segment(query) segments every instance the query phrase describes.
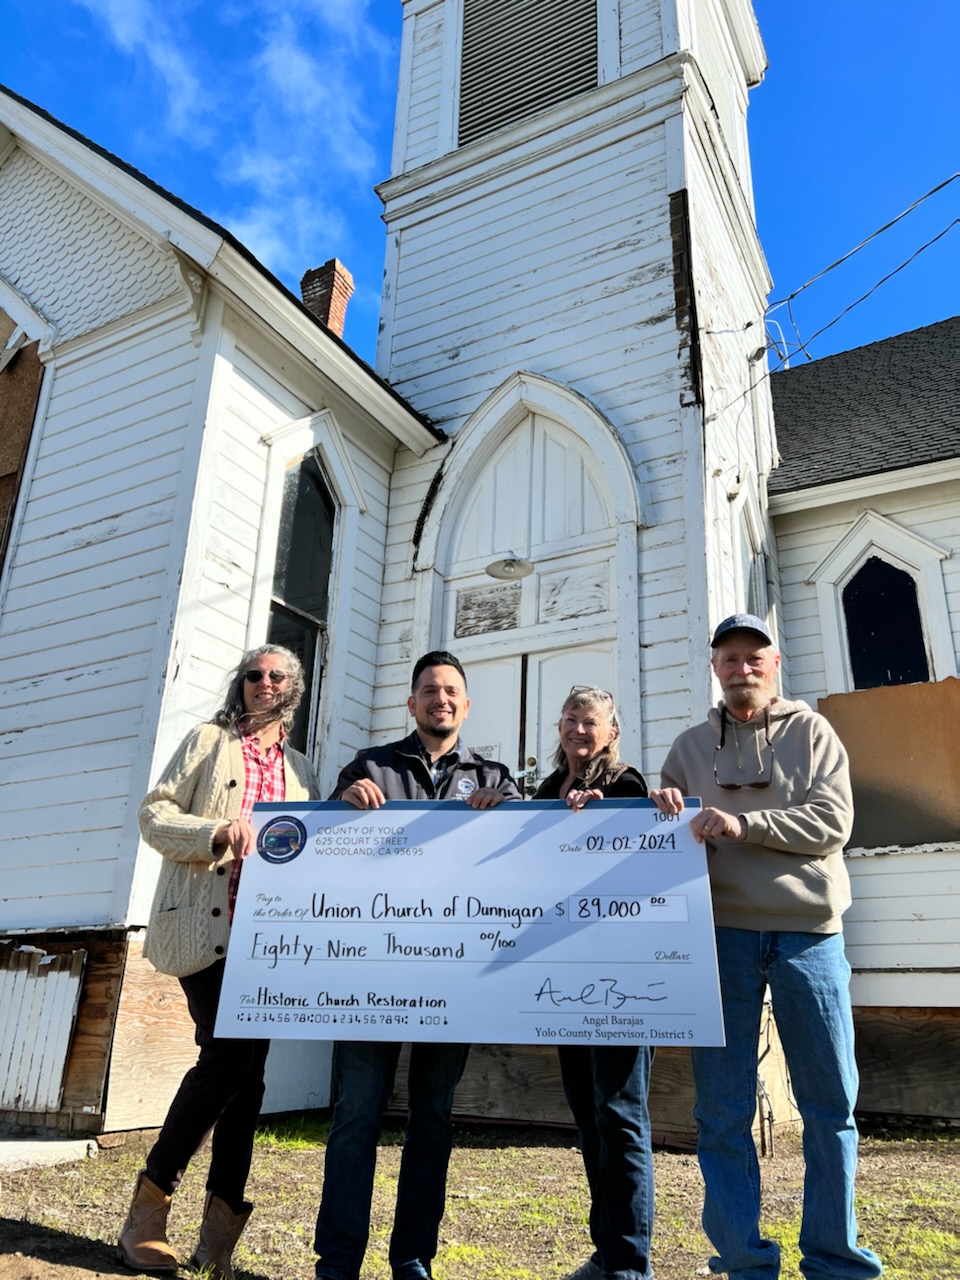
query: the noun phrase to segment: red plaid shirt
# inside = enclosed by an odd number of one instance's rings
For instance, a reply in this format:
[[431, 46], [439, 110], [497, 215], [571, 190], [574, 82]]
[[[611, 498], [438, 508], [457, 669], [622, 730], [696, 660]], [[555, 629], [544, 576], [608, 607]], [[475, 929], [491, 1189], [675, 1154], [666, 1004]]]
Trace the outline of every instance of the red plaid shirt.
[[[283, 744], [285, 736], [281, 730], [280, 739], [261, 754], [258, 737], [254, 734], [242, 735], [241, 742], [245, 768], [245, 782], [239, 817], [248, 821], [252, 819], [254, 804], [260, 802], [279, 802], [285, 800], [285, 786]], [[243, 860], [238, 859], [232, 864], [228, 893], [229, 918], [232, 922]]]

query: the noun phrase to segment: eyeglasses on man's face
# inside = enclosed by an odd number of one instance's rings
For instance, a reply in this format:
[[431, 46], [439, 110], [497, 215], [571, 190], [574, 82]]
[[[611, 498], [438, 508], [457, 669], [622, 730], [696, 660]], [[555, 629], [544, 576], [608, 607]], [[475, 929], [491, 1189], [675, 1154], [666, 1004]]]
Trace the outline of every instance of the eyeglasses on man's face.
[[[757, 751], [756, 778], [749, 776], [754, 772], [752, 763], [746, 765], [742, 758], [739, 737], [735, 732], [734, 737], [736, 748], [736, 771], [739, 776], [738, 780], [720, 781], [718, 763], [721, 759], [726, 740], [727, 712], [725, 706], [721, 711], [721, 730], [720, 741], [715, 749], [713, 763], [715, 784], [719, 789], [733, 791], [744, 788], [757, 789], [765, 789], [771, 786], [774, 760], [774, 749], [770, 737], [769, 709], [764, 710], [764, 744], [766, 751], [762, 751], [759, 744], [759, 735], [751, 735]], [[730, 754], [727, 750], [727, 755], [723, 759], [725, 776], [729, 776]], [[769, 767], [764, 762], [764, 754], [769, 755]]]
[[258, 684], [266, 677], [275, 685], [283, 682], [288, 678], [286, 673], [280, 670], [274, 669], [267, 672], [255, 669], [249, 670], [245, 673], [245, 680], [251, 684]]

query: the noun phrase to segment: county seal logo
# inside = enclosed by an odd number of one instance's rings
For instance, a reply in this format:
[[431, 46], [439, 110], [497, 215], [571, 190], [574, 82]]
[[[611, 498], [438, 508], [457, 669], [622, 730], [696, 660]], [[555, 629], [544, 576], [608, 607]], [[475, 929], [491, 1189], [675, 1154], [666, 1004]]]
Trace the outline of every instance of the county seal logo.
[[290, 862], [302, 852], [306, 845], [307, 835], [304, 825], [295, 817], [285, 815], [274, 818], [263, 827], [257, 838], [257, 850], [261, 857], [270, 864], [279, 864]]

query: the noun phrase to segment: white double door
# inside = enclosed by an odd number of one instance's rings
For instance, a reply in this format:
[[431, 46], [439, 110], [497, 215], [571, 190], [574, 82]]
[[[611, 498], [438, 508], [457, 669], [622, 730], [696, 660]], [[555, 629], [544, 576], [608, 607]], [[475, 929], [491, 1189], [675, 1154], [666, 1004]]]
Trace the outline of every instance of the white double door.
[[478, 656], [465, 663], [471, 707], [462, 735], [467, 745], [484, 756], [504, 762], [523, 784], [525, 794], [531, 794], [538, 782], [552, 771], [551, 759], [558, 745], [558, 725], [561, 708], [573, 685], [597, 686], [615, 693], [615, 641], [608, 641], [541, 652], [487, 658]]

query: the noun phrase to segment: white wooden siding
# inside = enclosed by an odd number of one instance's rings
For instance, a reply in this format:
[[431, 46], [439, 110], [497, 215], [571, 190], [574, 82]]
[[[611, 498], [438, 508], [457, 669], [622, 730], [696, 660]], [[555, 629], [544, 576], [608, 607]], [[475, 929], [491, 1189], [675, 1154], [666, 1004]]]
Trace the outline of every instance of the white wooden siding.
[[5, 888], [4, 925], [7, 929], [103, 925], [121, 922], [114, 890], [133, 865], [131, 770], [140, 760], [146, 708], [152, 707], [150, 677], [157, 645], [163, 643], [159, 616], [172, 555], [173, 517], [182, 483], [181, 458], [193, 391], [196, 351], [181, 319], [161, 316], [115, 336], [108, 346], [77, 347], [52, 369], [53, 387], [16, 545], [12, 547], [0, 631], [0, 662], [21, 674], [0, 688], [0, 805], [6, 816], [0, 846]]
[[[743, 193], [723, 182], [722, 170], [709, 150], [715, 132], [700, 117], [692, 117], [687, 128], [686, 161], [692, 219], [692, 263], [695, 280], [704, 404], [705, 487], [710, 623], [748, 606], [742, 566], [750, 551], [747, 525], [752, 521], [767, 544], [773, 542], [768, 517], [760, 505], [762, 488], [759, 479], [768, 468], [772, 410], [766, 381], [751, 393], [750, 386], [759, 379], [763, 367], [749, 358], [764, 343], [763, 310], [768, 281]], [[708, 660], [708, 626], [698, 640], [702, 662]]]
[[[663, 665], [674, 679], [683, 669], [669, 650], [686, 625], [683, 445], [678, 429], [679, 383], [674, 315], [673, 256], [668, 220], [664, 134], [659, 125], [639, 132], [634, 119], [580, 145], [558, 150], [546, 168], [538, 156], [469, 187], [469, 202], [456, 198], [430, 209], [423, 222], [403, 222], [389, 378], [418, 405], [453, 432], [513, 368], [529, 368], [565, 383], [588, 397], [614, 424], [643, 483], [649, 527], [640, 534], [639, 573], [660, 573], [650, 605], [641, 608], [644, 768], [657, 768], [675, 733], [689, 721], [673, 715], [658, 724], [646, 720], [647, 709], [661, 716], [670, 704], [657, 673]], [[381, 633], [381, 673], [376, 722], [384, 737], [405, 727], [402, 705], [409, 668], [415, 592], [404, 595], [414, 526], [438, 459], [430, 454], [421, 462], [397, 467], [392, 494], [390, 547], [385, 579], [394, 611]], [[672, 705], [686, 718], [689, 698]]]
[[[192, 724], [210, 715], [221, 702], [227, 673], [248, 645], [262, 643], [266, 632], [251, 633], [251, 609], [258, 574], [271, 580], [277, 535], [275, 511], [268, 528], [264, 523], [264, 501], [270, 456], [263, 437], [324, 407], [320, 385], [302, 370], [279, 377], [279, 358], [272, 348], [241, 325], [223, 343], [215, 380], [183, 589], [183, 605], [176, 629], [177, 666], [169, 683], [154, 769], [159, 769]], [[357, 481], [363, 492], [365, 509], [359, 519], [356, 542], [340, 571], [346, 580], [338, 586], [349, 593], [349, 628], [331, 633], [317, 738], [323, 745], [319, 765], [324, 788], [332, 787], [340, 768], [370, 741], [372, 694], [375, 677], [386, 516], [393, 445], [337, 409]], [[257, 616], [265, 627], [265, 604]]]
[[[663, 355], [677, 351], [672, 326], [673, 295], [672, 260], [665, 206], [662, 131], [653, 129], [639, 135], [628, 130], [600, 156], [568, 151], [545, 177], [535, 162], [485, 183], [466, 207], [451, 206], [439, 225], [431, 218], [403, 230], [390, 377], [400, 390], [441, 423], [464, 415], [463, 384], [489, 370], [475, 395], [486, 395], [511, 368], [528, 367], [563, 381], [573, 348], [577, 350], [579, 367], [605, 384], [609, 377], [632, 382], [644, 376], [644, 360], [649, 360], [651, 377], [662, 371]], [[590, 376], [580, 376], [577, 386], [590, 395]], [[483, 265], [482, 289], [476, 272]]]
[[844, 919], [847, 955], [854, 972], [851, 989], [854, 1005], [959, 1006], [960, 994], [960, 844], [938, 848], [899, 849], [862, 856], [848, 856], [846, 863], [851, 876], [853, 902]]
[[181, 592], [181, 602], [175, 626], [175, 651], [177, 656], [166, 685], [163, 714], [154, 760], [154, 777], [187, 731], [199, 720], [208, 719], [222, 702], [228, 673], [245, 649], [258, 545], [268, 451], [259, 438], [272, 427], [306, 413], [306, 406], [281, 387], [225, 333], [220, 342], [221, 353], [215, 368]]
[[815, 705], [818, 698], [837, 690], [828, 688], [823, 655], [822, 626], [815, 586], [806, 579], [867, 509], [876, 511], [912, 532], [952, 552], [942, 563], [943, 580], [955, 650], [960, 654], [960, 532], [955, 512], [960, 508], [960, 483], [949, 482], [881, 494], [872, 494], [868, 499], [834, 502], [821, 508], [779, 515], [774, 520], [784, 605], [784, 629], [789, 638], [791, 663], [788, 674], [791, 694]]
[[664, 49], [661, 25], [661, 0], [619, 0], [620, 55], [622, 75], [627, 75], [658, 60], [668, 51]]
[[729, 32], [726, 19], [718, 0], [695, 0], [695, 33], [693, 51], [709, 92], [728, 154], [744, 185], [749, 192], [749, 159], [746, 142], [746, 86], [742, 66]]
[[439, 154], [441, 139], [440, 121], [442, 111], [451, 111], [451, 104], [443, 101], [443, 60], [445, 4], [440, 0], [430, 7], [422, 6], [404, 21], [412, 30], [411, 34], [404, 33], [404, 39], [411, 42], [411, 57], [414, 74], [409, 92], [404, 98], [405, 118], [401, 121], [398, 110], [398, 130], [403, 130], [402, 153], [395, 155], [395, 171], [404, 171], [433, 159]]

